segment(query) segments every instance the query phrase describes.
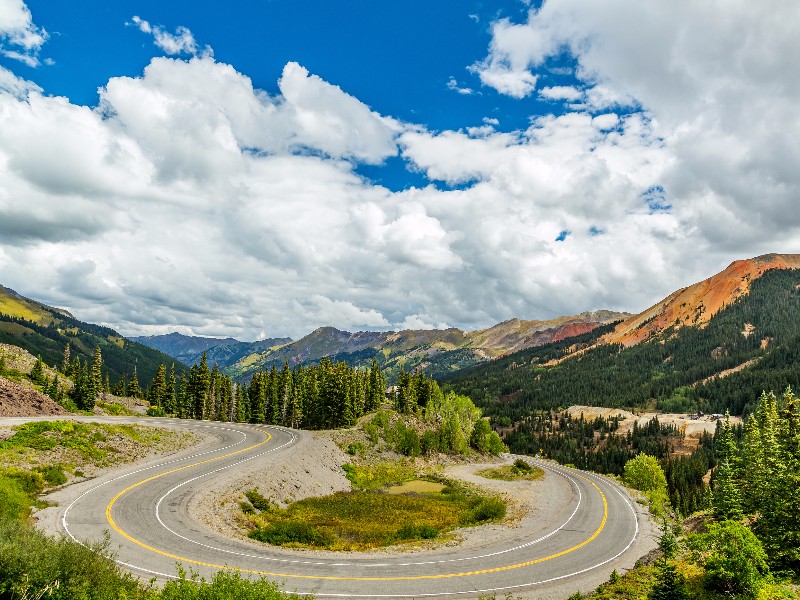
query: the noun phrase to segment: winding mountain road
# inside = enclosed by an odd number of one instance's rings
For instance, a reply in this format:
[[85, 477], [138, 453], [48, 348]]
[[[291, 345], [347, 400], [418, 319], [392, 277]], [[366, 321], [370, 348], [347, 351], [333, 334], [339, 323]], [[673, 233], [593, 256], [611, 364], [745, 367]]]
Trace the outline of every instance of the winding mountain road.
[[[224, 471], [243, 469], [247, 463], [257, 463], [267, 477], [272, 466], [292, 460], [297, 440], [308, 433], [269, 426], [126, 417], [83, 419], [176, 427], [213, 435], [192, 451], [184, 451], [164, 459], [118, 469], [90, 481], [69, 486], [56, 495], [59, 505], [42, 520], [44, 528], [57, 530], [77, 540], [99, 540], [107, 531], [119, 563], [132, 571], [163, 579], [174, 577], [177, 563], [206, 577], [220, 569], [236, 569], [253, 576], [264, 575], [299, 593], [312, 593], [318, 597], [373, 598], [475, 597], [481, 594], [506, 594], [536, 598], [565, 598], [578, 590], [587, 591], [606, 579], [611, 569], [626, 570], [655, 545], [652, 530], [640, 507], [630, 499], [626, 491], [606, 478], [540, 461], [536, 463], [547, 472], [544, 478], [529, 485], [542, 486], [549, 510], [538, 519], [524, 519], [501, 536], [487, 536], [486, 544], [470, 544], [468, 548], [450, 545], [422, 552], [337, 553], [278, 549], [244, 539], [232, 539], [210, 530], [189, 512], [190, 500], [207, 488], [213, 478]], [[31, 419], [1, 419], [0, 424], [18, 423]]]

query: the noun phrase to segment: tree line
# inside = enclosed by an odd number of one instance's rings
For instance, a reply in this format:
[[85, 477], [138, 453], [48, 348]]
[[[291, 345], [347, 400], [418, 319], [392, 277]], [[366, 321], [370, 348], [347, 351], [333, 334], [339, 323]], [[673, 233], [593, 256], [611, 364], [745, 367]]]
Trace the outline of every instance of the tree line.
[[622, 475], [626, 464], [638, 455], [648, 455], [657, 459], [666, 476], [667, 490], [673, 508], [682, 514], [687, 515], [707, 507], [709, 502], [709, 489], [702, 479], [714, 465], [714, 436], [704, 432], [697, 449], [687, 456], [674, 456], [674, 448], [684, 436], [676, 426], [662, 423], [655, 417], [642, 427], [636, 421], [632, 428], [623, 434], [618, 431], [620, 418], [616, 416], [585, 419], [582, 413], [577, 420], [565, 412], [537, 411], [518, 424], [505, 435], [505, 441], [514, 452], [551, 458], [563, 464], [604, 474]]

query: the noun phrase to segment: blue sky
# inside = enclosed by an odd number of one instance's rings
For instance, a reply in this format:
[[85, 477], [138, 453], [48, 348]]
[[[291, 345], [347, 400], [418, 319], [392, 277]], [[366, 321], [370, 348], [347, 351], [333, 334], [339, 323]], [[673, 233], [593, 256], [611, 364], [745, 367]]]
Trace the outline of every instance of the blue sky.
[[[479, 76], [468, 68], [484, 57], [491, 35], [491, 23], [499, 18], [525, 19], [529, 6], [519, 0], [489, 3], [463, 0], [384, 2], [331, 2], [253, 1], [231, 3], [221, 10], [219, 3], [206, 0], [188, 3], [164, 2], [111, 3], [91, 0], [82, 4], [79, 14], [70, 3], [33, 0], [26, 3], [36, 18], [36, 23], [51, 35], [41, 54], [54, 64], [30, 68], [0, 57], [0, 63], [39, 84], [49, 94], [67, 96], [72, 102], [94, 107], [98, 101], [97, 89], [114, 76], [140, 74], [153, 57], [162, 54], [151, 38], [130, 23], [134, 14], [173, 33], [179, 27], [187, 27], [200, 45], [213, 48], [215, 58], [250, 76], [255, 86], [272, 94], [277, 92], [277, 79], [285, 63], [293, 60], [384, 114], [436, 130], [481, 126], [484, 118], [497, 120], [496, 130], [513, 131], [526, 128], [532, 115], [561, 110], [555, 103], [532, 96], [521, 102], [481, 85]], [[358, 170], [366, 176], [395, 189], [427, 183], [400, 160], [390, 160], [378, 167], [362, 165]], [[550, 85], [574, 85], [573, 75], [543, 71]], [[554, 57], [548, 63], [556, 68], [569, 65], [569, 58]]]
[[509, 318], [540, 319], [604, 308], [638, 312], [678, 288], [718, 272], [733, 260], [770, 252], [797, 252], [800, 244], [797, 104], [800, 82], [793, 57], [800, 54], [800, 4], [787, 0], [745, 6], [718, 0], [700, 4], [687, 0], [654, 4], [628, 0], [594, 0], [389, 2], [97, 2], [0, 1], [0, 284], [129, 334], [178, 332], [249, 338], [302, 335], [323, 324], [352, 330], [444, 327], [481, 328]]

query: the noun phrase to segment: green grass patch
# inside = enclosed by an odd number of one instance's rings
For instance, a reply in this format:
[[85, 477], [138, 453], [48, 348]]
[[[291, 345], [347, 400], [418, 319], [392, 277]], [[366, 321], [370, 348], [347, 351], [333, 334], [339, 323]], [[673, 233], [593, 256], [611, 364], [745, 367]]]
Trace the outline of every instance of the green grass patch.
[[305, 499], [291, 504], [285, 509], [274, 508], [266, 513], [244, 515], [253, 529], [249, 534], [251, 538], [280, 546], [323, 548], [330, 550], [365, 550], [405, 542], [434, 539], [458, 527], [476, 525], [501, 519], [506, 515], [506, 505], [499, 497], [487, 496], [460, 484], [449, 483], [440, 493], [411, 493], [394, 495], [378, 491], [359, 490], [351, 492], [341, 492], [323, 497]]
[[382, 463], [358, 465], [347, 464], [343, 465], [347, 477], [351, 482], [354, 489], [363, 490], [376, 490], [392, 484], [396, 485], [418, 478], [415, 468], [403, 462], [380, 462]]
[[528, 465], [528, 469], [522, 468], [517, 464], [485, 469], [477, 472], [477, 475], [489, 479], [508, 481], [523, 480], [536, 480], [541, 478], [545, 474], [540, 468]]
[[61, 465], [45, 465], [36, 469], [42, 474], [42, 476], [49, 486], [56, 486], [61, 485], [67, 482], [68, 478]]
[[138, 413], [129, 409], [123, 405], [112, 402], [105, 402], [98, 400], [95, 404], [96, 407], [101, 409], [107, 414], [113, 416], [140, 416]]
[[50, 486], [60, 485], [67, 482], [65, 470], [84, 469], [88, 466], [106, 467], [130, 461], [143, 454], [143, 449], [168, 443], [169, 447], [178, 448], [187, 438], [185, 434], [156, 428], [126, 425], [89, 423], [56, 420], [32, 422], [15, 427], [13, 435], [0, 443], [0, 464], [30, 471], [35, 470], [41, 472]]

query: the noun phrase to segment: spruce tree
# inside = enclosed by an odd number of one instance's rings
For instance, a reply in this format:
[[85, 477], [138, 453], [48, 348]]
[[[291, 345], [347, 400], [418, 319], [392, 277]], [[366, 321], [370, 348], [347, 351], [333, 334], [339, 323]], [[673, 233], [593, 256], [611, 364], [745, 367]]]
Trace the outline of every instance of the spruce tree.
[[206, 352], [203, 352], [200, 364], [196, 371], [196, 378], [193, 391], [194, 395], [194, 418], [201, 419], [209, 419], [210, 415], [209, 411], [211, 387], [211, 373], [208, 367]]
[[120, 397], [125, 397], [127, 389], [126, 375], [124, 373], [118, 381], [111, 390], [111, 394]]
[[132, 375], [128, 384], [128, 389], [127, 389], [129, 397], [138, 398], [142, 398], [142, 392], [138, 380], [137, 368], [135, 367]]
[[188, 379], [184, 373], [182, 373], [179, 380], [176, 395], [176, 415], [180, 418], [189, 418], [191, 415], [191, 403], [189, 391], [189, 383]]
[[685, 577], [678, 573], [674, 565], [669, 562], [677, 555], [678, 543], [670, 526], [665, 519], [662, 526], [662, 534], [659, 540], [659, 547], [662, 553], [662, 559], [658, 565], [659, 571], [656, 577], [656, 583], [648, 595], [648, 600], [689, 600], [691, 597], [687, 590]]
[[29, 375], [30, 379], [34, 382], [40, 384], [44, 383], [44, 366], [41, 355], [39, 355]]
[[148, 399], [149, 403], [159, 408], [163, 408], [163, 402], [166, 391], [166, 366], [162, 363], [158, 368], [155, 376], [149, 388]]
[[730, 422], [730, 416], [726, 413], [726, 418], [722, 423], [717, 436], [718, 464], [715, 475], [713, 495], [713, 508], [715, 517], [719, 520], [738, 520], [742, 518], [741, 497], [736, 480], [736, 470], [734, 465], [738, 465], [738, 449], [733, 437]]
[[175, 365], [174, 361], [171, 365], [170, 373], [166, 383], [166, 392], [162, 403], [162, 407], [168, 414], [175, 414], [176, 410], [176, 387], [177, 383], [175, 369]]
[[103, 387], [102, 376], [102, 368], [103, 364], [100, 346], [95, 346], [93, 360], [91, 370], [91, 389], [95, 396], [101, 392]]

